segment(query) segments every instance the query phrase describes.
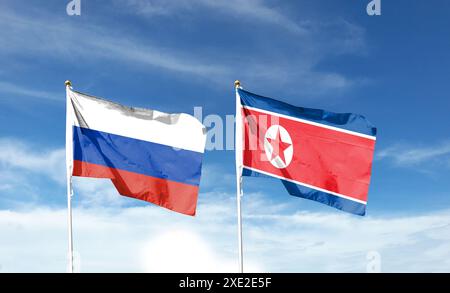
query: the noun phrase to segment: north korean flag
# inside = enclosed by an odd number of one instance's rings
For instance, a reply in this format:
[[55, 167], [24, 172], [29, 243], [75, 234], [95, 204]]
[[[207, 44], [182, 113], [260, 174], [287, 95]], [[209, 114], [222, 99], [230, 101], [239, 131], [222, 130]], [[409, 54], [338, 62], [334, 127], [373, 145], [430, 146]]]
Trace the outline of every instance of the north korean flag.
[[338, 114], [322, 110], [297, 107], [269, 98], [260, 96], [238, 88], [237, 93], [237, 119], [243, 123], [238, 123], [239, 130], [236, 135], [242, 135], [242, 146], [239, 151], [240, 143], [237, 143], [237, 152], [241, 152], [241, 171], [243, 176], [267, 176], [280, 179], [287, 190], [291, 195], [313, 200], [356, 215], [365, 216], [376, 137], [376, 129], [365, 117], [355, 114]]

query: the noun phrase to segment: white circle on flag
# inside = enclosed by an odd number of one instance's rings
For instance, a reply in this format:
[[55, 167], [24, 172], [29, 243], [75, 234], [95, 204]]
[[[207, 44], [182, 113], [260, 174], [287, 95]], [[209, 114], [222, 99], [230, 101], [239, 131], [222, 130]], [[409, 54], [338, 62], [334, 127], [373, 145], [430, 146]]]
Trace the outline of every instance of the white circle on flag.
[[287, 130], [283, 127], [279, 125], [272, 125], [266, 132], [264, 140], [264, 147], [266, 155], [268, 160], [275, 168], [279, 169], [283, 169], [288, 167], [292, 160], [293, 156], [293, 145], [292, 140]]

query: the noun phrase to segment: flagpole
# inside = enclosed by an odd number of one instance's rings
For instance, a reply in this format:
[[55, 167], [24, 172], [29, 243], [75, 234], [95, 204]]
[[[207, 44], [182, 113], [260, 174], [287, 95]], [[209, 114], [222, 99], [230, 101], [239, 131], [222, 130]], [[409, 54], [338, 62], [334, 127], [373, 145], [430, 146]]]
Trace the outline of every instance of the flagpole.
[[242, 220], [241, 203], [241, 199], [242, 197], [240, 185], [241, 185], [241, 178], [237, 177], [237, 203], [238, 223], [238, 241], [239, 261], [239, 273], [243, 273], [243, 248], [242, 229]]
[[[71, 86], [71, 82], [67, 80], [65, 83], [66, 87], [66, 105], [67, 109], [66, 118], [66, 167], [67, 171], [66, 175], [67, 185], [67, 195], [68, 217], [68, 269], [69, 273], [74, 273], [73, 254], [73, 243], [72, 220], [72, 197], [73, 193], [72, 182], [72, 157], [70, 157], [72, 152], [71, 143], [72, 135], [71, 122], [68, 117], [69, 111], [69, 93]], [[70, 151], [68, 149], [70, 145]], [[70, 129], [67, 128], [70, 127]]]
[[240, 103], [240, 99], [238, 91], [240, 87], [240, 81], [236, 80], [235, 82], [236, 96], [236, 118], [235, 141], [235, 148], [236, 170], [236, 187], [237, 203], [238, 237], [238, 243], [239, 265], [239, 273], [243, 273], [243, 242], [242, 223], [242, 219], [241, 200], [243, 195], [242, 188], [242, 150], [243, 152], [242, 143], [242, 119]]
[[72, 209], [71, 205], [72, 193], [72, 182], [71, 177], [68, 176], [67, 181], [67, 190], [68, 210], [68, 241], [69, 245], [68, 248], [69, 268], [69, 272], [72, 273], [74, 272], [73, 257], [73, 243], [72, 222]]

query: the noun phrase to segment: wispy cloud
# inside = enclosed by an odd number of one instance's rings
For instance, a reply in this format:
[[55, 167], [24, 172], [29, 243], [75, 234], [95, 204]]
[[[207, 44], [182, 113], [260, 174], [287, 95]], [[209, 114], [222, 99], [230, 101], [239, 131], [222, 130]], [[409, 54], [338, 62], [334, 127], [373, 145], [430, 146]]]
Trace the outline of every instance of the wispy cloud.
[[[237, 23], [253, 22], [255, 25], [262, 24], [270, 25], [283, 29], [287, 32], [296, 34], [290, 45], [296, 47], [296, 44], [302, 44], [295, 56], [289, 54], [285, 56], [279, 46], [268, 56], [257, 57], [258, 51], [251, 50], [250, 54], [239, 52], [223, 52], [219, 50], [220, 59], [233, 63], [243, 64], [238, 70], [228, 69], [227, 79], [231, 80], [237, 76], [247, 81], [248, 84], [256, 84], [263, 85], [268, 83], [274, 83], [282, 87], [301, 86], [302, 92], [316, 96], [325, 94], [332, 90], [336, 92], [351, 88], [358, 84], [362, 84], [368, 79], [364, 78], [351, 79], [341, 74], [334, 72], [323, 72], [315, 69], [324, 57], [345, 54], [352, 54], [365, 55], [367, 51], [365, 37], [365, 30], [361, 27], [341, 19], [335, 20], [311, 20], [306, 18], [297, 20], [282, 12], [281, 6], [282, 2], [272, 2], [260, 0], [243, 1], [235, 0], [196, 0], [192, 1], [184, 0], [173, 1], [153, 0], [127, 0], [123, 1], [117, 0], [116, 5], [125, 5], [135, 13], [153, 19], [154, 16], [176, 17], [191, 17], [197, 13], [203, 13], [206, 9], [208, 14], [225, 15], [224, 19], [235, 18]], [[260, 45], [271, 48], [267, 41]], [[277, 43], [277, 37], [271, 41]]]
[[40, 91], [35, 89], [31, 89], [27, 87], [20, 85], [8, 82], [0, 81], [0, 93], [5, 94], [8, 96], [13, 96], [17, 97], [43, 100], [54, 101], [63, 101], [63, 99], [59, 93], [55, 93], [43, 91]]
[[[177, 77], [201, 81], [208, 80], [213, 84], [228, 87], [231, 82], [237, 78], [245, 80], [248, 85], [261, 85], [274, 84], [278, 87], [295, 89], [300, 88], [304, 94], [315, 96], [330, 92], [334, 93], [352, 88], [357, 82], [337, 72], [317, 71], [316, 66], [327, 56], [345, 53], [357, 53], [365, 43], [364, 29], [344, 21], [330, 21], [326, 23], [309, 23], [308, 26], [313, 34], [299, 35], [290, 47], [294, 48], [299, 47], [295, 56], [288, 54], [279, 45], [270, 50], [268, 42], [260, 45], [266, 49], [247, 52], [240, 50], [228, 50], [218, 47], [206, 51], [200, 44], [194, 49], [185, 50], [179, 47], [168, 47], [150, 36], [143, 37], [133, 34], [125, 34], [112, 23], [104, 24], [89, 22], [70, 22], [68, 17], [48, 16], [43, 11], [30, 15], [21, 14], [7, 9], [0, 10], [0, 37], [3, 41], [0, 45], [0, 56], [6, 63], [16, 58], [30, 57], [56, 60], [76, 66], [80, 64], [93, 64], [106, 60], [115, 64], [126, 64], [130, 70], [169, 72]], [[236, 22], [245, 21], [247, 13], [255, 18], [275, 23], [292, 31], [302, 31], [301, 26], [262, 1], [214, 1], [202, 0], [194, 3], [165, 1], [149, 2], [129, 2], [137, 7], [147, 7], [151, 11], [164, 11], [197, 5], [224, 12], [229, 11], [238, 16]], [[30, 96], [32, 91], [13, 84], [4, 82], [4, 90]], [[34, 97], [56, 99], [54, 94], [43, 92], [33, 93]]]
[[12, 172], [13, 169], [18, 169], [19, 173], [24, 171], [28, 171], [36, 174], [45, 175], [62, 185], [65, 181], [65, 150], [63, 149], [41, 150], [35, 146], [32, 146], [19, 140], [7, 138], [0, 138], [0, 166], [9, 171]]
[[[25, 50], [27, 55], [31, 54], [44, 55], [51, 58], [58, 57], [63, 60], [75, 62], [76, 58], [91, 59], [101, 58], [119, 60], [136, 64], [136, 67], [148, 65], [176, 72], [193, 74], [204, 77], [215, 76], [222, 76], [228, 70], [219, 65], [208, 64], [202, 57], [175, 51], [169, 48], [159, 47], [143, 41], [122, 36], [94, 25], [87, 25], [73, 26], [61, 20], [55, 20], [27, 17], [8, 11], [0, 11], [0, 25], [3, 29], [0, 33], [3, 41], [0, 47], [0, 52], [11, 54], [19, 54]], [[17, 92], [21, 88], [15, 88]]]
[[249, 0], [245, 1], [235, 0], [177, 0], [173, 1], [155, 0], [127, 0], [123, 1], [119, 0], [115, 3], [119, 5], [124, 4], [133, 9], [135, 13], [148, 16], [170, 16], [177, 15], [188, 12], [193, 13], [199, 9], [206, 9], [211, 13], [220, 14], [224, 14], [228, 17], [232, 17], [236, 19], [241, 19], [244, 17], [245, 20], [256, 21], [260, 23], [278, 26], [293, 33], [304, 34], [309, 32], [308, 23], [302, 23], [294, 20], [285, 13], [282, 13], [276, 5], [269, 6], [267, 1], [259, 0]]
[[441, 163], [448, 164], [450, 161], [450, 141], [446, 141], [435, 145], [427, 146], [415, 146], [403, 144], [396, 145], [385, 149], [378, 152], [377, 157], [379, 159], [387, 159], [391, 160], [398, 166], [414, 166], [419, 164], [428, 163]]

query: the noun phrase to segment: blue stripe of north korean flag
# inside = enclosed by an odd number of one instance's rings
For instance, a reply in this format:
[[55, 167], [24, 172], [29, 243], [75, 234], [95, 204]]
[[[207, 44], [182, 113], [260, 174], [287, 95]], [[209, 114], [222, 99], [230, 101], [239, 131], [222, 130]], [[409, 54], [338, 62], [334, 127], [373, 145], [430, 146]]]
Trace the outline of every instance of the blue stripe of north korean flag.
[[[296, 184], [292, 182], [280, 179], [290, 195], [298, 197], [315, 201], [349, 213], [354, 214], [360, 216], [364, 216], [366, 213], [366, 206], [365, 204], [354, 201], [318, 190], [313, 189], [302, 185]], [[243, 176], [263, 177], [267, 177], [276, 178], [245, 168], [243, 170]]]
[[74, 144], [74, 160], [105, 166], [110, 168], [123, 170], [135, 173], [173, 181], [198, 186], [200, 181], [202, 160], [203, 154], [197, 152], [173, 148], [169, 146], [112, 134], [80, 127], [74, 126], [73, 142]]
[[371, 136], [376, 136], [377, 129], [363, 116], [349, 113], [344, 114], [340, 114], [317, 109], [298, 107], [270, 98], [257, 95], [241, 89], [237, 89], [240, 96], [242, 105], [254, 108], [277, 113], [326, 125]]

